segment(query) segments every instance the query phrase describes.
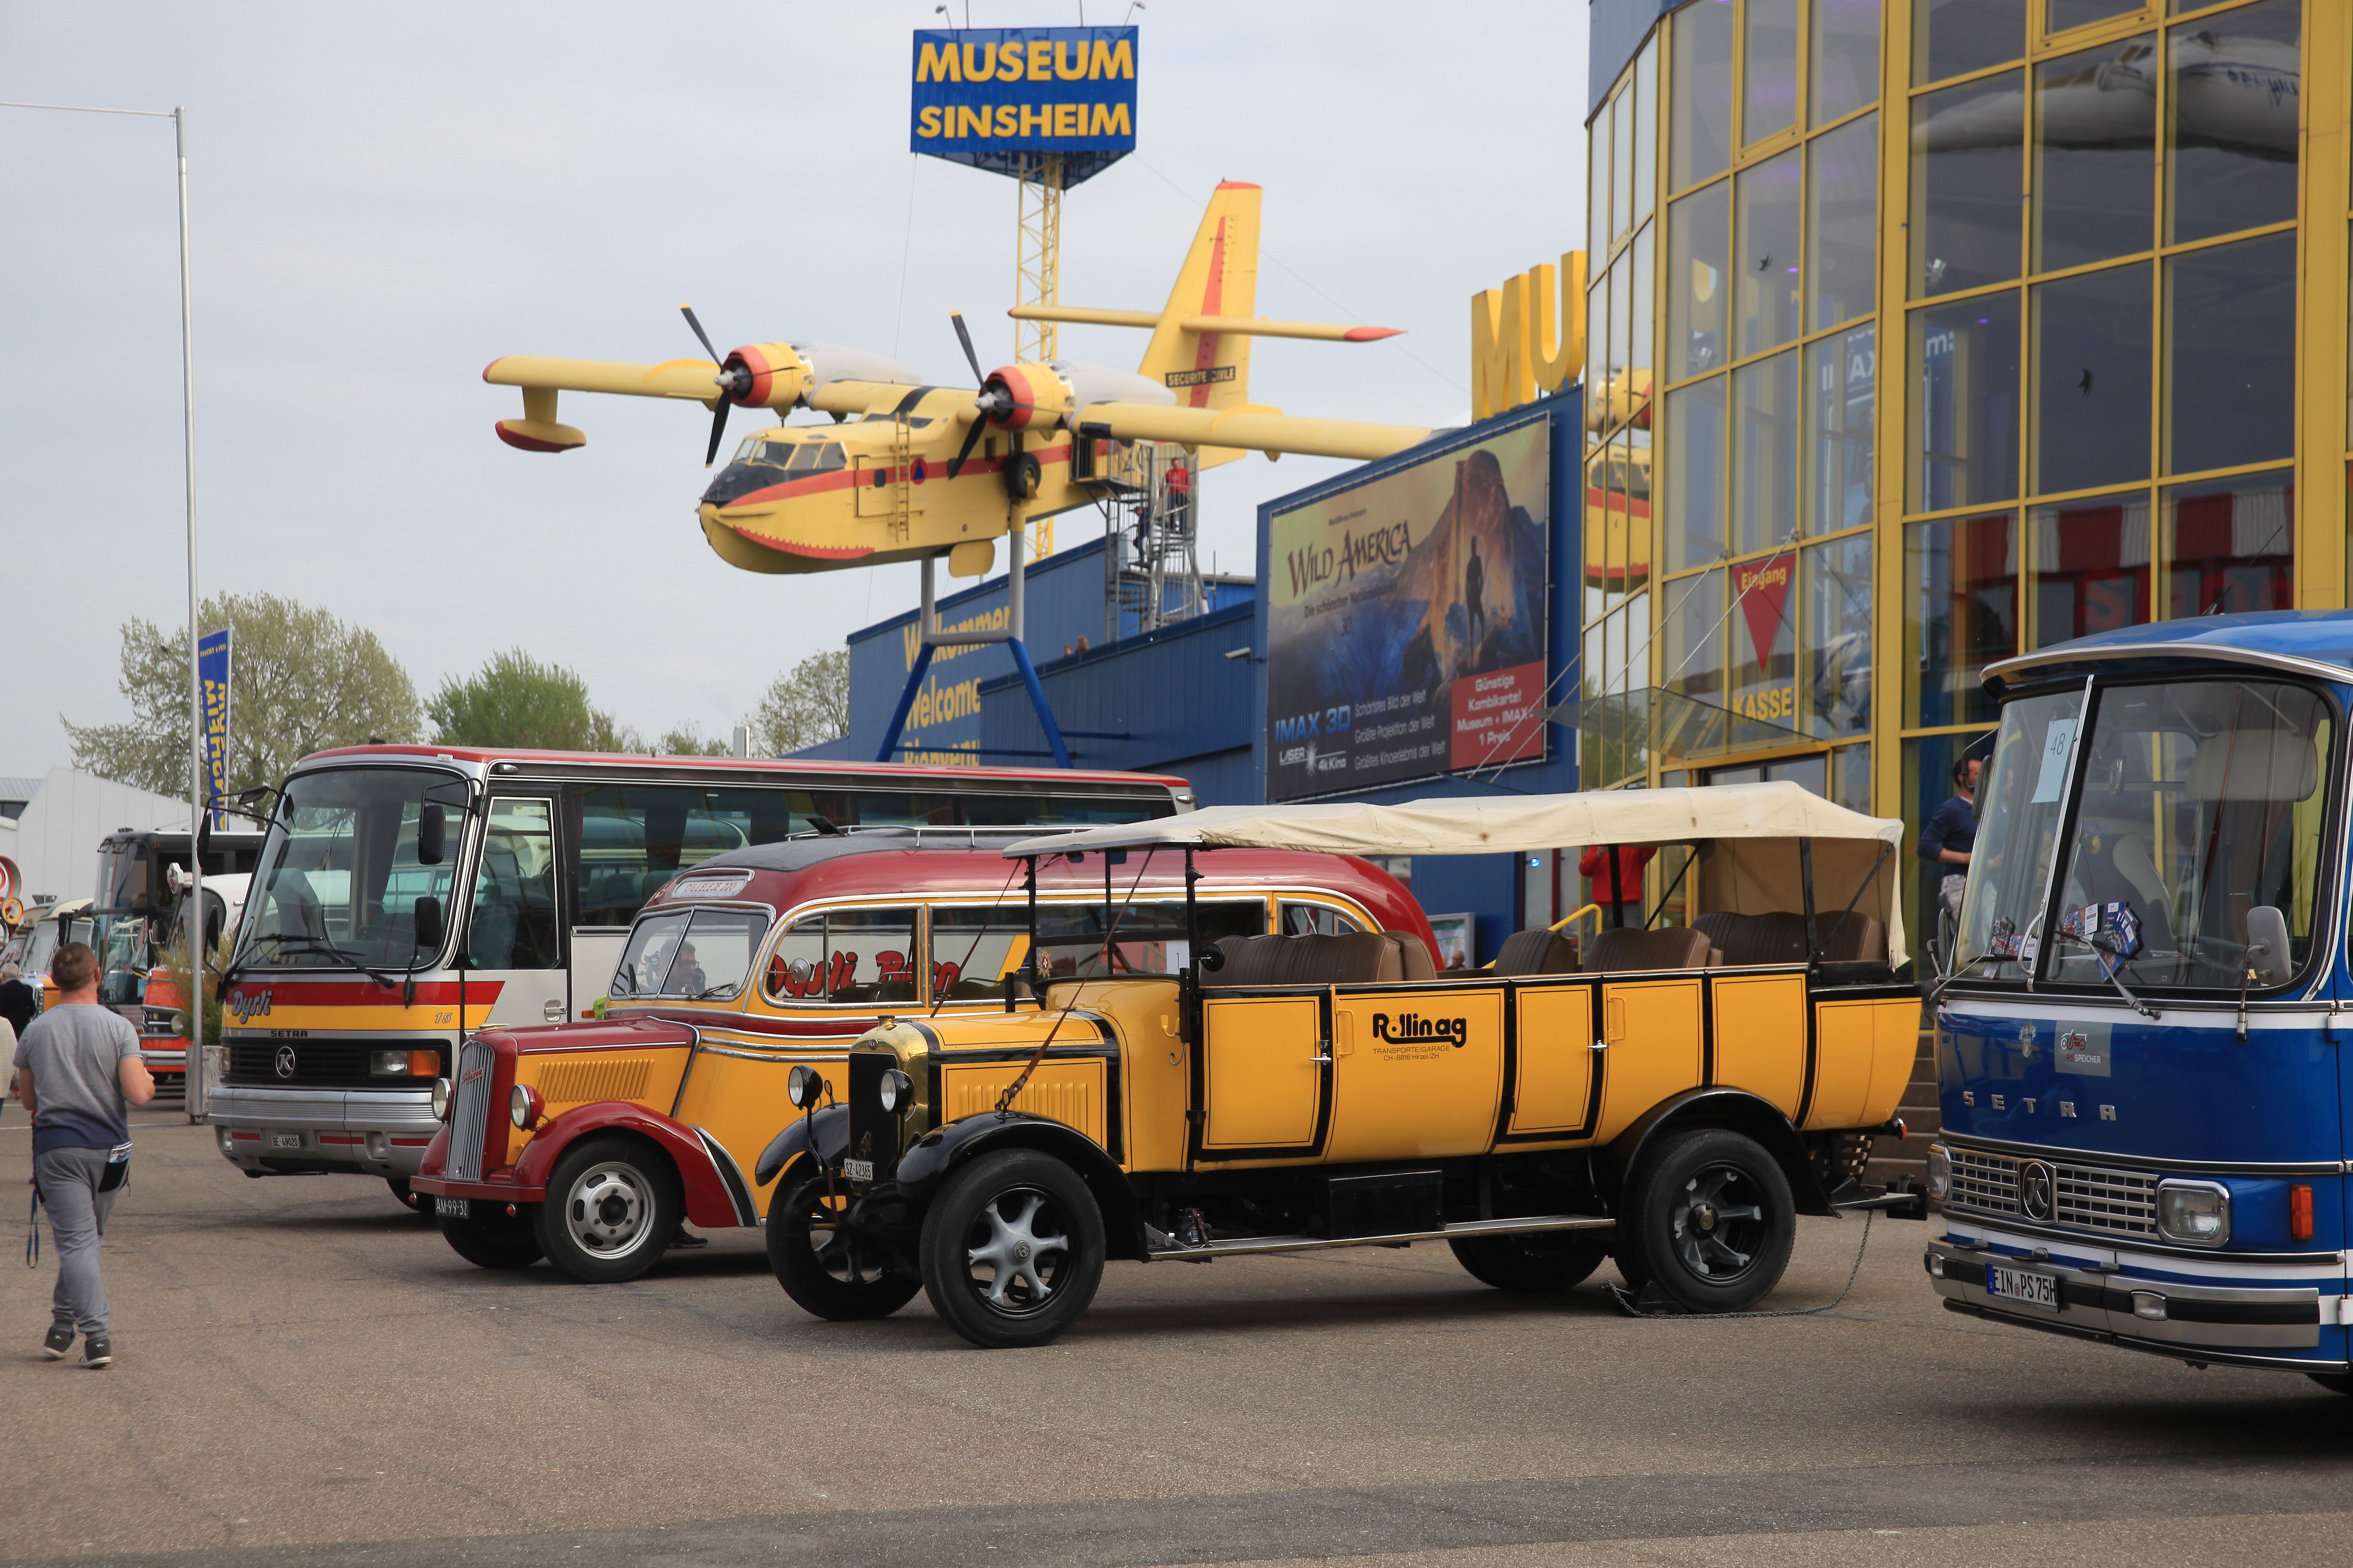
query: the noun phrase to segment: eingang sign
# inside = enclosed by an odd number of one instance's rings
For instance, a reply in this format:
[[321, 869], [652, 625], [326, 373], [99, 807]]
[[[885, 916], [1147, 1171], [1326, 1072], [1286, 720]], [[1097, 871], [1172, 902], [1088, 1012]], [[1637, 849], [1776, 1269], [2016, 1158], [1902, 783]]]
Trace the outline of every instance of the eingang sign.
[[1545, 756], [1551, 421], [1534, 420], [1269, 518], [1266, 794], [1270, 801], [1331, 794]]
[[1121, 26], [924, 30], [915, 32], [911, 115], [911, 150], [998, 172], [1016, 173], [1022, 154], [1060, 154], [1064, 159], [1064, 185], [1074, 184], [1124, 155], [1135, 147], [1137, 27]]

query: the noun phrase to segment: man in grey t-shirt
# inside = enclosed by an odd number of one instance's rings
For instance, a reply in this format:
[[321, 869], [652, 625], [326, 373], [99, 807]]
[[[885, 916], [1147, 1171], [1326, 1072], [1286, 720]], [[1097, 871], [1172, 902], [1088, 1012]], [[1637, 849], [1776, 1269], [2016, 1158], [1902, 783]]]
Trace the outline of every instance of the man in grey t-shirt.
[[100, 963], [89, 945], [74, 942], [58, 949], [49, 973], [59, 992], [58, 1002], [29, 1024], [14, 1055], [18, 1093], [33, 1118], [34, 1168], [43, 1205], [49, 1214], [58, 1266], [52, 1324], [42, 1345], [45, 1357], [62, 1360], [79, 1331], [84, 1342], [82, 1366], [96, 1369], [111, 1363], [109, 1310], [99, 1264], [100, 1237], [116, 1194], [104, 1188], [111, 1150], [129, 1143], [127, 1106], [146, 1104], [153, 1096], [154, 1084], [141, 1058], [137, 1031], [121, 1016], [97, 1003]]

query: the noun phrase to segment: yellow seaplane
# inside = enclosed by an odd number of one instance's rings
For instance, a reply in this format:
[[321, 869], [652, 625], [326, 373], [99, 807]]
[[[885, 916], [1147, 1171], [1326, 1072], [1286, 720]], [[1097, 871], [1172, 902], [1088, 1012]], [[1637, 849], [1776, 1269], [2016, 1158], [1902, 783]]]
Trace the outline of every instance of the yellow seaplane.
[[781, 574], [947, 556], [951, 575], [971, 578], [992, 569], [996, 539], [1029, 521], [1095, 501], [1116, 473], [1120, 443], [1180, 443], [1204, 468], [1255, 450], [1369, 460], [1424, 440], [1428, 428], [1293, 417], [1249, 402], [1250, 344], [1259, 336], [1364, 343], [1396, 335], [1396, 329], [1263, 320], [1253, 315], [1261, 189], [1231, 181], [1217, 187], [1163, 312], [1042, 305], [1014, 308], [1014, 318], [1147, 329], [1152, 334], [1137, 372], [1067, 361], [1008, 364], [984, 374], [960, 314], [952, 320], [979, 389], [928, 384], [910, 368], [859, 349], [786, 342], [750, 343], [721, 356], [689, 307], [685, 319], [712, 357], [645, 364], [528, 356], [501, 357], [483, 372], [486, 383], [522, 388], [524, 417], [497, 421], [498, 437], [521, 450], [561, 453], [586, 444], [582, 431], [557, 422], [558, 395], [568, 390], [699, 402], [712, 411], [706, 468], [717, 458], [731, 407], [827, 413], [833, 425], [772, 426], [745, 437], [703, 494], [698, 511], [707, 538], [722, 558], [745, 570]]

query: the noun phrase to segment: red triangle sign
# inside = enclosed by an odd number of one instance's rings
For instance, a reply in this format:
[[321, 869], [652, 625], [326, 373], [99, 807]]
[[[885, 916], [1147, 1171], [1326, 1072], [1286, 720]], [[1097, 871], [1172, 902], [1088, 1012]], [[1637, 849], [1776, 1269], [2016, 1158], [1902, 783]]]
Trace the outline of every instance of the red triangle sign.
[[1733, 567], [1734, 588], [1750, 632], [1757, 665], [1761, 668], [1769, 662], [1778, 630], [1782, 626], [1797, 567], [1797, 552], [1788, 551], [1775, 556]]

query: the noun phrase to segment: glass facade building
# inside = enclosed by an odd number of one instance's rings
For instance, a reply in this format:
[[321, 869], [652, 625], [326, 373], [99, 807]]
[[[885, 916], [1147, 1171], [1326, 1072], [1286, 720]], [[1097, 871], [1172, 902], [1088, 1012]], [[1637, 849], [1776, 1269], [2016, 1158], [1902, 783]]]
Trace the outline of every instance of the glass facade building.
[[2353, 7], [2329, 0], [1596, 0], [1589, 146], [1581, 763], [1588, 788], [1790, 777], [1851, 806], [1919, 822], [1949, 795], [1951, 764], [1990, 746], [1984, 667], [2009, 655], [2099, 630], [2210, 612], [2342, 605], [2347, 602], [2348, 241]]

